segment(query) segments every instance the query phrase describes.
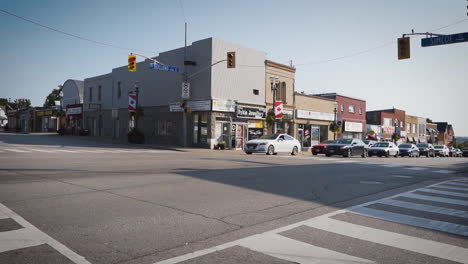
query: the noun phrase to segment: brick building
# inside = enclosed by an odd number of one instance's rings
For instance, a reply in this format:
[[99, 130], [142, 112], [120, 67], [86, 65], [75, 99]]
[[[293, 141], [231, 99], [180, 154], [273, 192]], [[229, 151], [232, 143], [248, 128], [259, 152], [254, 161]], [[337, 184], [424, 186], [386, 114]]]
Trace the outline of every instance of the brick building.
[[403, 110], [393, 108], [391, 109], [380, 110], [368, 111], [366, 114], [366, 123], [374, 125], [382, 125], [382, 140], [387, 141], [392, 141], [392, 136], [396, 131], [396, 134], [400, 136], [399, 142], [406, 142], [406, 130], [405, 128], [406, 112]]

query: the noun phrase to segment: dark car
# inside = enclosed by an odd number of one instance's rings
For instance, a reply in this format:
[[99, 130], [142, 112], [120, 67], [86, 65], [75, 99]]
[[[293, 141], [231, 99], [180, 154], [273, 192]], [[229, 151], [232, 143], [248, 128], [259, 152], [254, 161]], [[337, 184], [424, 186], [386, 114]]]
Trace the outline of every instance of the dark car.
[[363, 141], [359, 139], [342, 138], [337, 140], [332, 144], [327, 145], [325, 151], [326, 156], [328, 157], [332, 155], [341, 155], [344, 157], [350, 157], [356, 155], [360, 155], [365, 158], [367, 157], [368, 151], [367, 145]]
[[416, 145], [412, 144], [404, 143], [398, 145], [400, 156], [405, 157], [403, 156], [414, 157], [419, 157], [420, 155], [419, 149]]
[[368, 147], [369, 148], [370, 148], [378, 142], [375, 140], [363, 140], [363, 141]]
[[326, 140], [319, 144], [315, 145], [311, 148], [311, 151], [313, 155], [321, 154], [325, 154], [325, 149], [327, 145], [332, 143], [335, 141], [333, 140]]
[[463, 157], [468, 157], [468, 148], [464, 148], [463, 151]]
[[435, 157], [434, 145], [427, 143], [420, 143], [416, 145], [419, 148], [420, 156], [433, 157]]

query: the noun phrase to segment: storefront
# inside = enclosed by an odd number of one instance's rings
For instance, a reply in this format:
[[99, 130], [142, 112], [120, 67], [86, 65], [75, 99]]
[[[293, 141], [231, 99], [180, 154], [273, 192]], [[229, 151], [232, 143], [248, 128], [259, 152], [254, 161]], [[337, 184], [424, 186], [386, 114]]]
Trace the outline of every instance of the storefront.
[[284, 109], [283, 112], [283, 117], [281, 120], [277, 120], [276, 123], [276, 129], [277, 133], [282, 133], [290, 135], [294, 135], [292, 134], [293, 130], [293, 123], [292, 125], [294, 111], [292, 110]]
[[57, 117], [53, 114], [55, 114], [55, 111], [51, 109], [44, 109], [40, 110], [36, 110], [35, 127], [35, 131], [40, 132], [55, 132], [57, 129]]
[[363, 139], [363, 123], [357, 122], [344, 121], [344, 127], [343, 138], [354, 138]]
[[235, 147], [237, 149], [242, 149], [245, 143], [249, 140], [257, 138], [262, 136], [264, 132], [264, 121], [266, 117], [266, 108], [262, 107], [242, 106], [238, 105], [236, 109], [236, 119], [232, 123], [232, 135], [232, 142], [231, 146]]
[[77, 104], [73, 105], [68, 105], [66, 111], [66, 127], [67, 133], [75, 135], [79, 134], [83, 127], [83, 105], [81, 104]]
[[330, 125], [334, 119], [334, 114], [332, 113], [321, 112], [306, 110], [297, 109], [296, 112], [297, 134], [298, 140], [301, 142], [303, 150], [306, 150], [314, 145], [318, 144], [326, 140], [333, 139], [333, 134], [328, 130]]

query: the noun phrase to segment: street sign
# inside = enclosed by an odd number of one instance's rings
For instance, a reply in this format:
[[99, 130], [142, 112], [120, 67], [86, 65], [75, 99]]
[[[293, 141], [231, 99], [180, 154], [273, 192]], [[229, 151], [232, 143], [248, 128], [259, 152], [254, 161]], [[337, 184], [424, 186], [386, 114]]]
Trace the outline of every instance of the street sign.
[[136, 105], [137, 101], [136, 94], [134, 93], [129, 93], [129, 97], [128, 98], [129, 100], [128, 109], [131, 113], [132, 112], [136, 111]]
[[275, 104], [275, 119], [282, 119], [283, 117], [283, 102], [281, 101], [276, 101]]
[[460, 33], [449, 35], [434, 37], [421, 39], [421, 46], [424, 47], [428, 47], [442, 45], [458, 43], [463, 42], [468, 42], [468, 32], [464, 32], [466, 33]]
[[180, 72], [180, 71], [179, 67], [174, 66], [164, 65], [156, 63], [151, 63], [150, 66], [151, 69], [158, 70], [168, 71], [175, 72]]
[[182, 93], [181, 98], [184, 99], [189, 99], [190, 97], [190, 83], [186, 82], [182, 82]]

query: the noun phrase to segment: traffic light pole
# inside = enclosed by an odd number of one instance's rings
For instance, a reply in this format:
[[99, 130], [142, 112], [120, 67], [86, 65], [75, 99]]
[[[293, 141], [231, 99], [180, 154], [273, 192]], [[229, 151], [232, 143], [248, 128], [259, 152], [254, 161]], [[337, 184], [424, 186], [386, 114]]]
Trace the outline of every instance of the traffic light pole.
[[[188, 82], [187, 67], [187, 65], [185, 65], [185, 61], [187, 60], [187, 23], [185, 23], [185, 33], [184, 52], [184, 67], [183, 78], [183, 82]], [[183, 147], [187, 147], [187, 115], [184, 108], [184, 110], [182, 112], [183, 117], [182, 124]]]

